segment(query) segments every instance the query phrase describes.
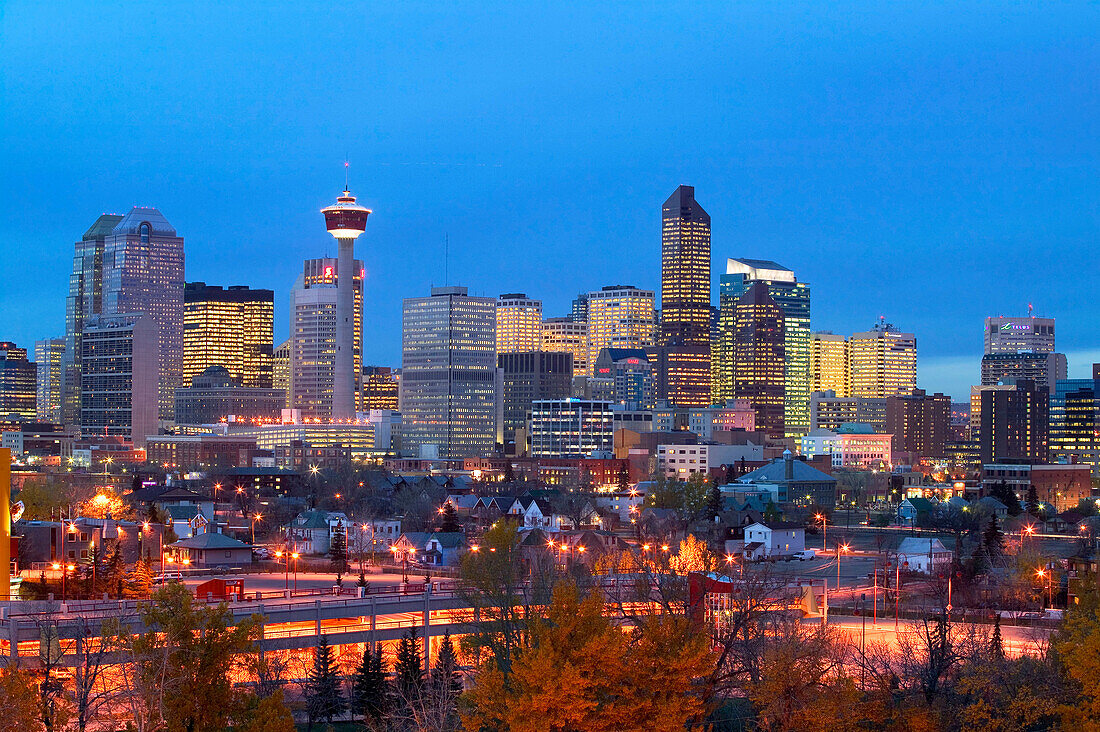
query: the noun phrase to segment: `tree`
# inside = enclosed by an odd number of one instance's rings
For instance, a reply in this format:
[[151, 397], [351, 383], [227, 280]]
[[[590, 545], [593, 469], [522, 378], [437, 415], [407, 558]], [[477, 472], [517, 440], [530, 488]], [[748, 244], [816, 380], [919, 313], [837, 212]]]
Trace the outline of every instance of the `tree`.
[[775, 503], [769, 498], [768, 502], [763, 513], [763, 517], [766, 522], [771, 522], [780, 521], [781, 515]]
[[707, 506], [707, 515], [712, 521], [720, 515], [723, 509], [722, 496], [719, 486], [715, 483], [711, 488]]
[[151, 561], [147, 556], [143, 556], [136, 562], [131, 567], [128, 577], [128, 582], [130, 590], [130, 594], [135, 597], [142, 598], [148, 597], [151, 591], [153, 577]]
[[460, 532], [462, 528], [459, 522], [454, 504], [448, 500], [443, 507], [443, 511], [441, 515], [440, 530], [443, 532]]
[[494, 729], [520, 732], [585, 730], [589, 732], [648, 729], [663, 730], [682, 729], [689, 721], [702, 719], [706, 706], [698, 680], [709, 672], [714, 660], [708, 649], [707, 634], [696, 632], [685, 618], [667, 615], [653, 616], [627, 634], [605, 616], [602, 596], [596, 592], [581, 601], [576, 586], [562, 583], [557, 586], [545, 617], [531, 619], [531, 643], [517, 652], [508, 680], [490, 660], [479, 666], [472, 689], [463, 695], [462, 719], [466, 729]]
[[462, 691], [462, 682], [459, 674], [457, 655], [448, 629], [441, 643], [434, 667], [432, 671], [432, 680], [435, 685], [450, 688], [455, 696]]
[[506, 460], [504, 468], [503, 478], [503, 482], [510, 485], [516, 481], [511, 460]]
[[736, 481], [737, 475], [736, 469], [734, 463], [731, 463], [726, 466], [725, 481], [727, 485], [734, 483]]
[[106, 591], [112, 594], [117, 598], [123, 598], [126, 575], [126, 566], [122, 557], [119, 542], [115, 541], [107, 555], [105, 571], [106, 577], [105, 581]]
[[982, 544], [989, 556], [994, 557], [1001, 555], [1004, 549], [1004, 536], [999, 526], [996, 516], [994, 514], [990, 519], [983, 533]]
[[341, 689], [341, 681], [333, 654], [326, 635], [322, 635], [315, 650], [313, 667], [310, 673], [305, 690], [308, 719], [311, 729], [314, 721], [323, 720], [328, 724], [345, 710], [345, 702]]
[[997, 660], [1004, 660], [1005, 654], [1001, 628], [1001, 614], [997, 613], [995, 617], [994, 628], [990, 643], [990, 655]]
[[37, 685], [31, 673], [17, 667], [7, 667], [0, 671], [0, 702], [4, 706], [3, 713], [0, 717], [0, 732], [23, 732], [42, 729], [39, 718], [38, 695]]
[[291, 712], [285, 703], [281, 688], [269, 696], [248, 695], [235, 715], [233, 730], [237, 732], [295, 732], [296, 728]]
[[403, 698], [408, 698], [416, 693], [423, 684], [424, 680], [423, 670], [415, 626], [409, 629], [400, 640], [394, 666], [395, 680], [399, 693]]
[[1029, 484], [1026, 496], [1026, 508], [1028, 513], [1033, 516], [1038, 516], [1040, 512], [1041, 508], [1036, 488], [1033, 484]]
[[173, 582], [154, 593], [151, 603], [143, 608], [140, 619], [148, 630], [137, 636], [124, 635], [121, 640], [128, 663], [121, 664], [127, 691], [124, 697], [137, 727], [163, 725], [168, 729], [192, 732], [220, 732], [226, 728], [239, 697], [231, 680], [243, 665], [258, 636], [258, 618], [245, 619], [233, 626], [233, 615], [224, 603], [217, 606], [195, 606], [189, 590], [180, 583]]
[[1008, 486], [1003, 479], [992, 484], [989, 490], [989, 494], [1005, 505], [1008, 509], [1009, 515], [1014, 516], [1019, 515], [1023, 510], [1016, 495]]
[[705, 572], [714, 570], [718, 563], [717, 559], [709, 549], [705, 542], [699, 540], [692, 534], [688, 534], [680, 543], [676, 555], [670, 558], [669, 563], [671, 570], [680, 575], [686, 575], [691, 572]]
[[647, 505], [657, 508], [672, 509], [676, 511], [681, 521], [690, 522], [702, 515], [706, 508], [710, 495], [707, 477], [702, 473], [693, 473], [686, 482], [671, 478], [659, 478], [651, 491], [647, 493], [646, 500]]
[[332, 529], [329, 554], [332, 561], [332, 569], [339, 575], [347, 572], [348, 568], [347, 533], [342, 521], [338, 521], [337, 525]]
[[381, 644], [379, 644], [375, 652], [368, 645], [353, 678], [351, 701], [352, 712], [361, 716], [366, 720], [380, 721], [388, 709], [388, 682]]
[[1073, 688], [1072, 701], [1065, 704], [1062, 709], [1063, 723], [1066, 729], [1093, 729], [1100, 725], [1100, 593], [1091, 575], [1086, 572], [1084, 577], [1078, 581], [1077, 594], [1078, 602], [1068, 608], [1064, 622], [1051, 639], [1051, 645], [1064, 674]]
[[625, 492], [629, 491], [630, 482], [629, 481], [629, 474], [625, 460], [620, 465], [617, 475], [617, 487], [619, 492]]

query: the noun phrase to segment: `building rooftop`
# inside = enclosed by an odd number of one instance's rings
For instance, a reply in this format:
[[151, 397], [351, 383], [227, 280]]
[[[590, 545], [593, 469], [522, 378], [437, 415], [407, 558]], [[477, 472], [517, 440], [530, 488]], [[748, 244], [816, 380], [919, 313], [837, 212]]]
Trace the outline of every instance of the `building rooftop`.
[[149, 223], [153, 235], [173, 237], [177, 236], [177, 232], [158, 209], [150, 207], [135, 207], [121, 219], [112, 230], [112, 235], [136, 235], [140, 233], [140, 228], [143, 223]]

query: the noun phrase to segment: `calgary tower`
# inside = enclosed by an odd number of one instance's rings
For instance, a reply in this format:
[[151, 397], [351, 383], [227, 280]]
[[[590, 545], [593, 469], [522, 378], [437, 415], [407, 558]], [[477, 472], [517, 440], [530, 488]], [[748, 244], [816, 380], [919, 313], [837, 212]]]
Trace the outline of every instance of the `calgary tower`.
[[335, 204], [322, 209], [328, 232], [336, 239], [338, 246], [337, 277], [337, 292], [334, 375], [332, 402], [332, 420], [349, 420], [355, 418], [354, 327], [354, 242], [365, 230], [366, 223], [371, 210], [356, 204], [356, 198], [351, 195], [346, 182], [344, 191]]

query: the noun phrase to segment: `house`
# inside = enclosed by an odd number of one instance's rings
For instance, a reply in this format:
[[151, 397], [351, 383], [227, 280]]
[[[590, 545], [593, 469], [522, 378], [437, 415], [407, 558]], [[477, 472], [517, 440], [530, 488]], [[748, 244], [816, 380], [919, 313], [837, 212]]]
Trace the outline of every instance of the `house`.
[[985, 496], [977, 501], [977, 506], [979, 510], [995, 517], [1000, 521], [1008, 517], [1008, 507], [1003, 503], [997, 499], [991, 496]]
[[738, 489], [761, 491], [765, 490], [771, 493], [775, 504], [786, 502], [809, 503], [829, 508], [836, 506], [836, 491], [837, 481], [832, 476], [809, 465], [804, 461], [793, 457], [790, 450], [786, 450], [781, 457], [764, 466], [737, 478]]
[[945, 548], [943, 544], [937, 539], [931, 538], [907, 537], [902, 540], [897, 551], [897, 559], [902, 569], [923, 574], [934, 574], [949, 570], [952, 561], [953, 553]]
[[913, 497], [904, 499], [899, 505], [897, 512], [897, 518], [901, 524], [915, 525], [922, 517], [931, 516], [937, 511], [939, 505], [934, 499], [920, 498]]
[[469, 547], [464, 535], [460, 532], [404, 532], [392, 546], [396, 562], [402, 563], [406, 560], [412, 563], [440, 566], [454, 566], [458, 564], [459, 558]]
[[200, 535], [179, 541], [169, 546], [177, 552], [179, 560], [190, 559], [190, 566], [203, 568], [231, 566], [236, 567], [250, 566], [252, 561], [252, 546], [217, 532], [207, 532]]
[[460, 494], [448, 495], [443, 504], [449, 504], [453, 506], [456, 513], [461, 516], [470, 515], [481, 499], [478, 496], [471, 494]]
[[164, 510], [168, 517], [168, 522], [176, 536], [182, 538], [190, 538], [205, 533], [209, 525], [209, 520], [200, 511], [200, 507], [193, 505], [167, 505]]
[[756, 522], [744, 527], [744, 555], [747, 559], [756, 560], [771, 557], [791, 556], [805, 549], [805, 526], [794, 522], [774, 521], [776, 522]]
[[305, 554], [324, 555], [329, 552], [333, 534], [337, 531], [343, 532], [346, 538], [347, 527], [351, 524], [344, 513], [319, 510], [311, 510], [298, 515], [285, 528], [287, 541], [297, 547], [298, 551]]

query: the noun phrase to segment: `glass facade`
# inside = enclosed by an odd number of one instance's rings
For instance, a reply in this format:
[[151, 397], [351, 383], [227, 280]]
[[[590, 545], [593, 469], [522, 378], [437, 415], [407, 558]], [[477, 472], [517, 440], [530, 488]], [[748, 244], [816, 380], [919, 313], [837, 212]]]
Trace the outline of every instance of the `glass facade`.
[[35, 362], [29, 361], [27, 350], [9, 342], [0, 342], [0, 418], [30, 422], [36, 420], [37, 386], [37, 371]]
[[853, 334], [849, 340], [849, 349], [851, 396], [859, 398], [885, 398], [890, 396], [910, 394], [916, 387], [916, 340], [914, 334], [901, 332], [889, 323], [877, 325], [870, 331]]
[[502, 294], [498, 300], [496, 311], [496, 349], [498, 354], [540, 351], [542, 335], [542, 305], [541, 301], [528, 298], [525, 294]]
[[193, 378], [212, 366], [223, 366], [240, 386], [271, 389], [273, 382], [272, 346], [273, 341], [274, 291], [235, 286], [226, 289], [197, 282], [187, 284], [184, 291], [183, 384], [190, 387]]
[[533, 402], [531, 414], [531, 457], [558, 458], [579, 458], [588, 456], [594, 451], [609, 451], [613, 449], [613, 414], [611, 402], [605, 401], [594, 401], [571, 399], [541, 400]]
[[1100, 473], [1100, 379], [1073, 379], [1058, 381], [1050, 402], [1050, 420], [1049, 441], [1050, 457], [1052, 461], [1091, 464], [1093, 475]]
[[64, 358], [65, 354], [65, 339], [60, 338], [35, 341], [35, 359], [37, 370], [36, 409], [36, 419], [41, 422], [62, 423]]
[[654, 295], [653, 291], [641, 290], [629, 284], [605, 287], [587, 295], [588, 307], [588, 343], [585, 375], [592, 375], [592, 369], [602, 348], [646, 348], [654, 345], [655, 327]]
[[755, 282], [736, 302], [733, 357], [734, 397], [747, 400], [755, 407], [755, 428], [774, 438], [782, 438], [785, 434], [785, 344], [783, 312], [774, 299], [769, 296], [767, 283]]

